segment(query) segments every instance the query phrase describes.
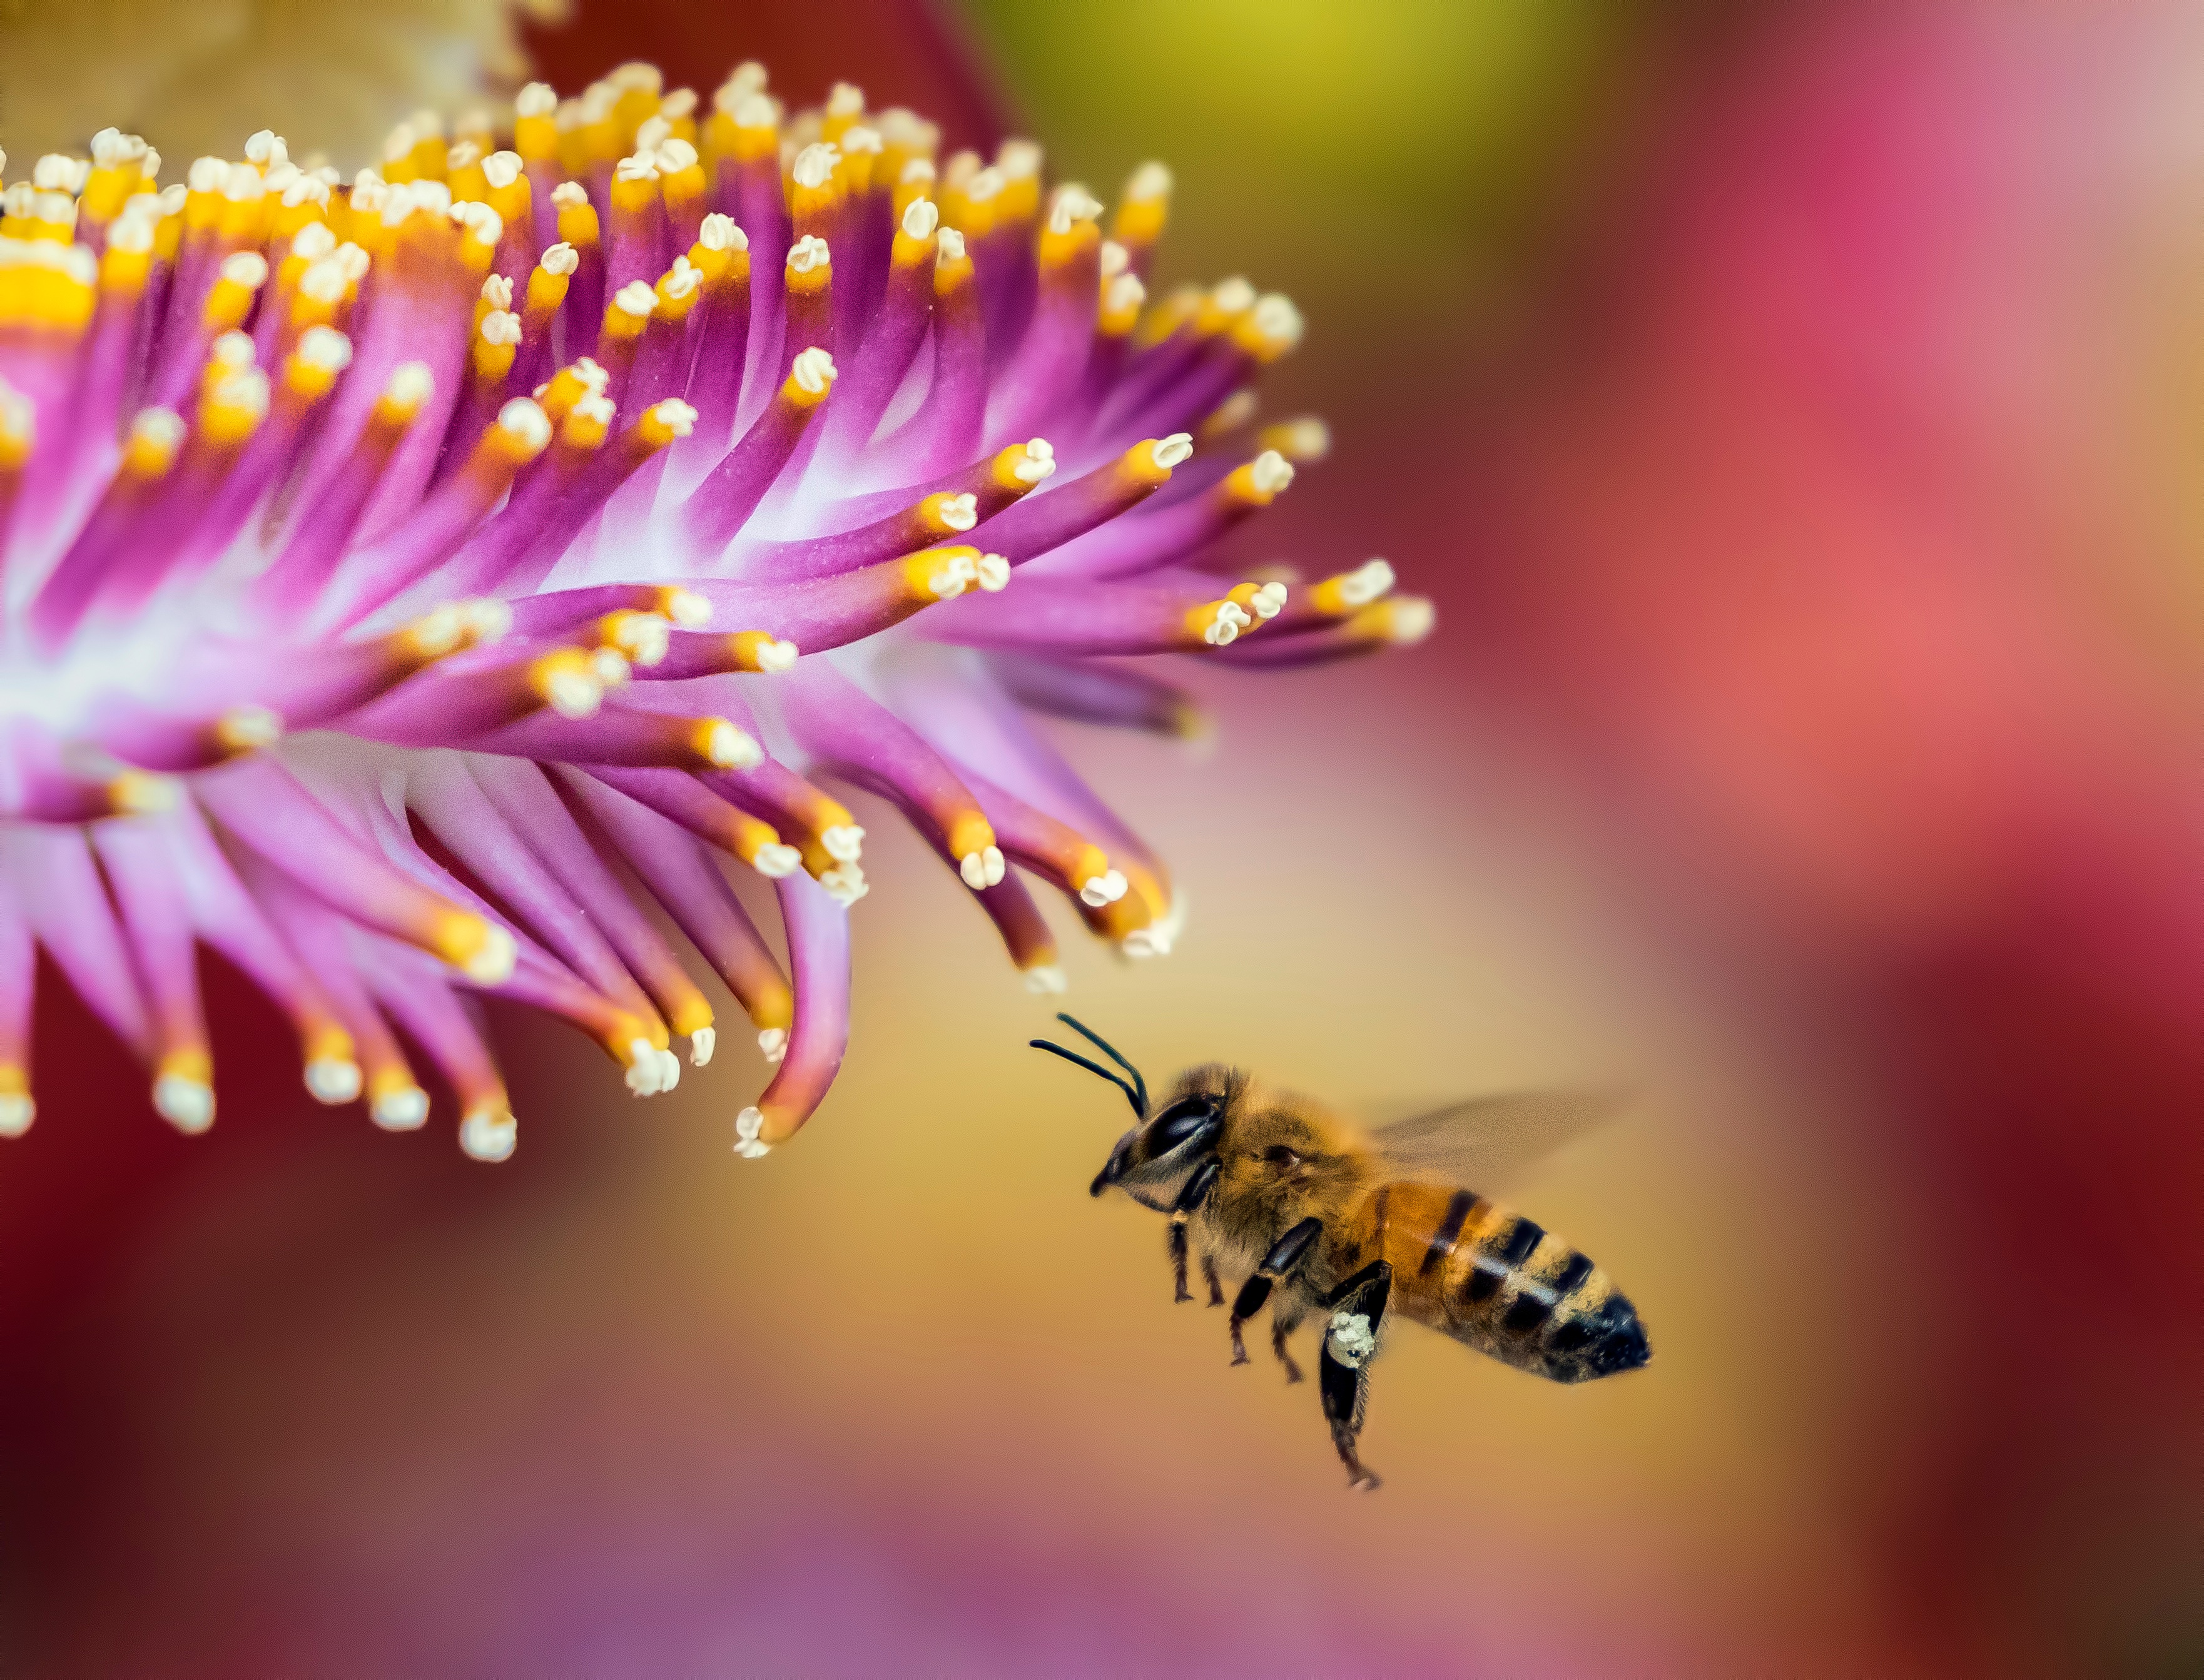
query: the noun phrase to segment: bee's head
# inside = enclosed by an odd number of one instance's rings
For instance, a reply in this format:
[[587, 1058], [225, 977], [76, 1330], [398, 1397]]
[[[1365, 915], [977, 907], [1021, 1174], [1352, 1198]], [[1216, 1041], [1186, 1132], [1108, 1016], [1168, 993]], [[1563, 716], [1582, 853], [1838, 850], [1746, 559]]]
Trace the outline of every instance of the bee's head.
[[1115, 1184], [1141, 1201], [1150, 1199], [1143, 1193], [1176, 1180], [1206, 1156], [1212, 1154], [1242, 1079], [1219, 1064], [1197, 1068], [1181, 1076], [1166, 1098], [1151, 1109], [1144, 1078], [1113, 1048], [1067, 1014], [1058, 1018], [1100, 1049], [1129, 1079], [1052, 1043], [1037, 1039], [1031, 1042], [1112, 1081], [1123, 1091], [1136, 1116], [1136, 1125], [1119, 1139], [1090, 1189], [1096, 1197]]
[[1235, 1108], [1245, 1077], [1224, 1066], [1212, 1064], [1192, 1069], [1181, 1076], [1171, 1091], [1139, 1125], [1122, 1137], [1089, 1190], [1096, 1197], [1114, 1184], [1142, 1202], [1151, 1202], [1149, 1192], [1176, 1181], [1204, 1159], [1215, 1154], [1228, 1116]]

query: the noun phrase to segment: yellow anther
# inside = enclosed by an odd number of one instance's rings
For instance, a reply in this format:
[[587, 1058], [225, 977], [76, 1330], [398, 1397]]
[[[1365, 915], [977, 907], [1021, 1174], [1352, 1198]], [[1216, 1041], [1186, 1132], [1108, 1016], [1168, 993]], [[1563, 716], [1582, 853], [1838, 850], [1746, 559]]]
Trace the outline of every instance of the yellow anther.
[[1146, 300], [1146, 288], [1138, 276], [1129, 274], [1121, 274], [1100, 281], [1097, 328], [1105, 338], [1121, 339], [1132, 333], [1138, 322]]
[[1142, 320], [1135, 336], [1135, 347], [1146, 348], [1164, 341], [1195, 320], [1204, 308], [1206, 294], [1199, 287], [1182, 286], [1155, 304]]
[[1035, 438], [1025, 443], [1010, 445], [997, 453], [991, 464], [991, 476], [997, 488], [1022, 496], [1055, 473], [1056, 468], [1053, 448], [1046, 439]]
[[762, 861], [773, 866], [773, 873], [785, 874], [791, 871], [780, 866], [779, 852], [785, 850], [778, 829], [759, 819], [729, 807], [725, 820], [725, 831], [718, 843], [747, 865], [758, 868]]
[[510, 978], [517, 958], [517, 945], [511, 933], [479, 914], [453, 906], [440, 909], [430, 931], [429, 945], [436, 955], [477, 985], [496, 985]]
[[983, 814], [975, 810], [966, 810], [957, 813], [947, 826], [946, 844], [952, 856], [961, 860], [970, 854], [981, 852], [997, 844], [997, 835]]
[[652, 451], [667, 447], [674, 440], [690, 435], [696, 417], [695, 408], [678, 399], [663, 399], [645, 411], [635, 427], [639, 443]]
[[827, 351], [815, 346], [798, 352], [781, 393], [783, 399], [799, 409], [808, 410], [823, 402], [832, 390], [838, 371]]
[[951, 545], [927, 549], [905, 558], [901, 563], [905, 598], [921, 603], [954, 598], [978, 583], [981, 551], [969, 545]]
[[269, 399], [268, 381], [256, 368], [213, 382], [202, 398], [198, 416], [199, 429], [208, 443], [219, 447], [234, 447], [249, 437], [266, 414]]
[[554, 190], [554, 199], [558, 210], [557, 221], [559, 239], [562, 242], [579, 247], [590, 247], [599, 244], [601, 237], [599, 220], [595, 209], [578, 186], [570, 193], [563, 187]]
[[791, 248], [785, 264], [785, 280], [789, 294], [797, 297], [815, 296], [830, 286], [832, 275], [831, 252], [826, 240], [808, 235], [799, 238]]
[[936, 298], [945, 299], [973, 281], [974, 267], [963, 234], [955, 228], [944, 227], [937, 234], [933, 283]]
[[925, 497], [916, 508], [916, 523], [929, 535], [939, 536], [970, 530], [977, 522], [974, 494], [938, 492]]
[[507, 401], [500, 411], [496, 423], [485, 433], [484, 444], [497, 450], [514, 469], [535, 459], [548, 447], [552, 433], [551, 424], [541, 406], [528, 398], [515, 398]]
[[1436, 612], [1433, 604], [1424, 596], [1389, 596], [1358, 611], [1342, 624], [1342, 630], [1351, 640], [1407, 644], [1423, 641], [1436, 625]]
[[611, 206], [615, 216], [639, 216], [646, 213], [661, 198], [658, 172], [646, 160], [631, 158], [623, 161], [614, 175], [611, 187]]
[[1386, 596], [1394, 586], [1395, 574], [1390, 564], [1381, 559], [1373, 559], [1358, 569], [1325, 578], [1309, 589], [1306, 598], [1311, 608], [1329, 617], [1344, 617]]
[[216, 743], [225, 753], [238, 754], [266, 748], [281, 738], [285, 727], [281, 715], [267, 707], [253, 704], [233, 707], [220, 717], [213, 731]]
[[692, 721], [688, 735], [691, 749], [708, 765], [719, 769], [752, 769], [763, 761], [764, 753], [756, 740], [726, 719], [706, 716]]
[[564, 421], [577, 403], [584, 398], [601, 393], [608, 382], [603, 369], [591, 358], [584, 358], [560, 369], [536, 395], [544, 414], [555, 424]]
[[643, 333], [656, 307], [656, 293], [649, 282], [637, 281], [626, 284], [606, 305], [601, 330], [603, 339], [616, 345], [634, 340]]
[[501, 381], [511, 370], [523, 336], [519, 316], [510, 312], [493, 310], [484, 316], [473, 339], [471, 360], [474, 376], [484, 383]]
[[1255, 360], [1264, 363], [1272, 362], [1296, 347], [1303, 334], [1304, 323], [1298, 309], [1282, 294], [1273, 293], [1260, 297], [1247, 312], [1235, 322], [1230, 329], [1235, 345]]
[[706, 597], [680, 586], [662, 586], [657, 591], [656, 610], [678, 627], [688, 630], [701, 630], [710, 623], [713, 608]]
[[1132, 447], [1119, 458], [1119, 470], [1141, 486], [1153, 489], [1169, 482], [1173, 469], [1192, 454], [1191, 440], [1184, 434], [1176, 434], [1162, 440], [1146, 440]]
[[1265, 507], [1292, 482], [1295, 470], [1283, 456], [1274, 451], [1266, 451], [1233, 470], [1225, 480], [1222, 489], [1228, 499], [1246, 507]]
[[1241, 626], [1242, 634], [1252, 630], [1277, 616], [1284, 608], [1289, 595], [1289, 588], [1283, 582], [1244, 582], [1229, 592], [1227, 598], [1246, 615], [1246, 621]]
[[173, 465], [186, 434], [181, 418], [169, 410], [157, 408], [143, 411], [134, 417], [123, 453], [122, 470], [141, 482], [163, 478]]
[[1257, 295], [1247, 280], [1236, 276], [1221, 282], [1202, 296], [1194, 313], [1194, 325], [1198, 334], [1208, 338], [1229, 331], [1241, 322], [1256, 305]]
[[483, 148], [465, 140], [450, 147], [445, 161], [445, 178], [455, 201], [488, 201], [489, 192], [488, 177], [483, 165]]
[[1131, 249], [1146, 249], [1157, 242], [1167, 223], [1172, 181], [1169, 170], [1160, 163], [1150, 163], [1136, 170], [1128, 183], [1113, 220], [1111, 238]]
[[1184, 620], [1188, 631], [1197, 642], [1219, 647], [1229, 645], [1252, 621], [1253, 615], [1229, 597], [1189, 608]]
[[655, 288], [657, 316], [667, 322], [678, 322], [684, 320], [701, 293], [703, 275], [686, 257], [677, 257], [674, 267], [661, 278]]
[[404, 429], [413, 423], [434, 393], [434, 376], [425, 363], [408, 362], [395, 367], [378, 399], [372, 416], [376, 423], [394, 429]]
[[120, 815], [151, 815], [175, 810], [183, 796], [181, 782], [176, 778], [132, 770], [124, 772], [107, 783], [104, 791], [112, 811]]
[[514, 148], [523, 159], [532, 164], [548, 164], [558, 157], [558, 134], [554, 117], [557, 106], [556, 96], [548, 84], [533, 83], [523, 88], [516, 101], [516, 119], [514, 127]]
[[559, 423], [558, 435], [561, 444], [570, 449], [588, 453], [601, 447], [609, 435], [614, 415], [613, 405], [601, 394], [591, 393], [577, 399]]
[[766, 674], [778, 674], [791, 667], [800, 654], [796, 643], [778, 639], [767, 631], [749, 630], [732, 633], [727, 639], [728, 651], [737, 669]]
[[594, 715], [600, 707], [605, 684], [596, 658], [607, 650], [596, 649], [596, 654], [568, 646], [552, 650], [532, 660], [526, 669], [527, 683], [541, 701], [562, 716], [579, 719]]
[[143, 243], [133, 240], [127, 245], [116, 244], [113, 234], [100, 261], [100, 288], [107, 293], [125, 297], [141, 292], [150, 278], [155, 228], [149, 223], [143, 229]]
[[36, 441], [36, 410], [33, 401], [0, 378], [0, 471], [16, 471], [27, 462]]
[[1330, 439], [1328, 427], [1321, 418], [1304, 417], [1266, 427], [1258, 433], [1256, 441], [1259, 448], [1274, 450], [1298, 465], [1322, 460], [1330, 453]]

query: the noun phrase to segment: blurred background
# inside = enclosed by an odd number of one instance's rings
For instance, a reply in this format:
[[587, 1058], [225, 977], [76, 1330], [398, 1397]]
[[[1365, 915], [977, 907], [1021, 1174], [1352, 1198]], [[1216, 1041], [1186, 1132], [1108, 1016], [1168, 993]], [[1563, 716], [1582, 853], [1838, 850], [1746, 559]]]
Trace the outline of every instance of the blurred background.
[[63, 1007], [43, 1005], [41, 1067], [74, 1054], [82, 1075], [0, 1162], [0, 1666], [12, 1672], [2194, 1673], [2197, 1670], [2204, 931], [2198, 876], [2204, 426], [2204, 20], [2191, 9], [1626, 7], [1398, 0], [767, 7], [276, 4], [18, 4], [0, 10], [0, 142], [27, 153], [116, 120], [181, 159], [271, 121], [349, 166], [411, 105], [538, 64], [563, 90], [637, 55], [702, 88], [751, 55], [798, 101], [843, 74], [945, 119], [952, 144], [1030, 133], [1060, 174], [1109, 187], [1151, 155], [1178, 174], [1165, 280], [1245, 274], [1301, 304], [1310, 336], [1265, 390], [1270, 413], [1322, 412], [1336, 442], [1238, 551], [1324, 572], [1382, 553], [1440, 606], [1433, 638], [1388, 658], [1281, 678], [1188, 671], [1218, 723], [1206, 748], [1063, 730], [1069, 753], [1173, 865], [1193, 918], [1170, 959], [1126, 968], [1065, 930], [1075, 1009], [1157, 1074], [1223, 1057], [1349, 1106], [1610, 1080], [1641, 1093], [1626, 1116], [1506, 1186], [1510, 1198], [1594, 1254], [1642, 1306], [1657, 1357], [1642, 1374], [1563, 1390], [1405, 1331], [1378, 1368], [1365, 1446], [1384, 1490], [1348, 1497], [1310, 1389], [1227, 1365], [1222, 1314], [1171, 1304], [1159, 1220], [1084, 1190], [1122, 1123], [1110, 1091], [1022, 1045], [1045, 1024], [963, 893], [889, 820], [858, 924], [855, 1044], [834, 1094], [797, 1145], [751, 1164], [729, 1152], [729, 1119], [763, 1080], [738, 1054], [639, 1108], [586, 1044], [512, 1016], [501, 1036], [526, 1144], [500, 1169], [305, 1103], [277, 1018], [243, 993], [217, 1017], [222, 1124], [187, 1141], [145, 1111], [139, 1075]]

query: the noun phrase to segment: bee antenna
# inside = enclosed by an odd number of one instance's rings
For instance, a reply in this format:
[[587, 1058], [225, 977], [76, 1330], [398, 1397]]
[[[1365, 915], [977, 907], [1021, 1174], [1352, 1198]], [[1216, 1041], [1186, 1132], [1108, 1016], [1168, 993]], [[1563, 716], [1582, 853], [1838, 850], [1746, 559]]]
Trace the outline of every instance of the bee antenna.
[[1145, 1116], [1149, 1099], [1144, 1079], [1140, 1071], [1105, 1040], [1069, 1014], [1059, 1012], [1057, 1018], [1105, 1052], [1111, 1061], [1130, 1075], [1135, 1085], [1141, 1109]]
[[1037, 1038], [1029, 1041], [1030, 1047], [1042, 1049], [1074, 1063], [1110, 1081], [1122, 1091], [1135, 1110], [1137, 1118], [1146, 1120], [1146, 1108], [1136, 1094], [1133, 1085], [1107, 1068], [1087, 1058], [1050, 1041]]

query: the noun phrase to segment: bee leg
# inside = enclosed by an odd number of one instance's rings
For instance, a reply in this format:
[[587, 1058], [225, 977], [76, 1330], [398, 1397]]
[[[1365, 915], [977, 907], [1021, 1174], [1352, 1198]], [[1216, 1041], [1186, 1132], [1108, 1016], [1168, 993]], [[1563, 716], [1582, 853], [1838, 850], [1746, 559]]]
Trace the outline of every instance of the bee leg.
[[[1169, 1217], [1167, 1244], [1173, 1266], [1175, 1283], [1174, 1304], [1186, 1302], [1193, 1298], [1187, 1287], [1188, 1247], [1187, 1227], [1190, 1216], [1203, 1205], [1220, 1174], [1222, 1164], [1212, 1156], [1195, 1168], [1182, 1190]], [[1205, 1257], [1206, 1270], [1212, 1263]]]
[[1274, 1311], [1271, 1330], [1271, 1344], [1274, 1355], [1284, 1369], [1289, 1385], [1302, 1381], [1304, 1374], [1287, 1347], [1287, 1339], [1303, 1322], [1305, 1311], [1297, 1306], [1287, 1316]]
[[1322, 1221], [1312, 1216], [1300, 1222], [1279, 1238], [1265, 1257], [1257, 1272], [1242, 1286], [1233, 1304], [1229, 1328], [1235, 1366], [1248, 1363], [1241, 1334], [1241, 1325], [1266, 1303], [1275, 1284], [1297, 1269], [1306, 1260], [1323, 1230]]
[[1367, 1402], [1367, 1364], [1376, 1350], [1377, 1335], [1385, 1314], [1392, 1275], [1390, 1263], [1380, 1260], [1350, 1276], [1319, 1303], [1331, 1312], [1319, 1352], [1319, 1384], [1323, 1406], [1337, 1453], [1349, 1475], [1351, 1488], [1375, 1489], [1380, 1478], [1361, 1464], [1356, 1448]]
[[1224, 1305], [1225, 1302], [1221, 1281], [1218, 1273], [1213, 1256], [1205, 1254], [1202, 1259], [1202, 1269], [1209, 1291], [1208, 1305], [1212, 1308]]

